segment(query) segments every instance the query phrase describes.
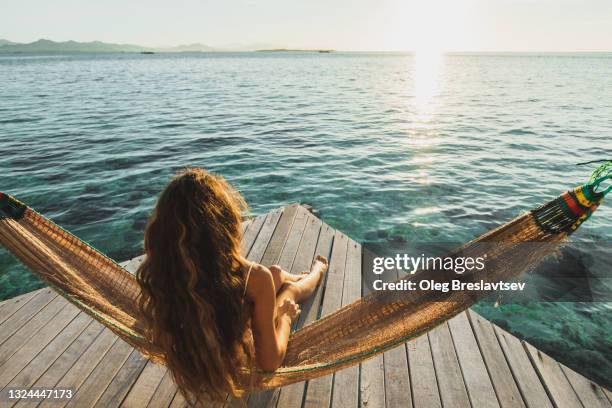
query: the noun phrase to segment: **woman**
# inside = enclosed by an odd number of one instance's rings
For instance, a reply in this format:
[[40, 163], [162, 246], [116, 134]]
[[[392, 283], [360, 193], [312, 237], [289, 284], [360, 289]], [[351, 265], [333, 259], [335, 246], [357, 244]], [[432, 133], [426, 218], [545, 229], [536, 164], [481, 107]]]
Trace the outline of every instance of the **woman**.
[[185, 170], [172, 180], [161, 195], [145, 232], [145, 245], [146, 259], [138, 269], [137, 278], [142, 290], [139, 302], [148, 340], [160, 348], [179, 388], [187, 398], [196, 401], [204, 399], [223, 400], [227, 394], [239, 395], [239, 388], [245, 380], [245, 369], [256, 367], [266, 371], [275, 371], [281, 364], [285, 354], [292, 323], [300, 312], [298, 304], [312, 294], [327, 269], [327, 259], [318, 255], [309, 272], [298, 275], [289, 274], [277, 266], [266, 267], [246, 260], [240, 253], [241, 231], [241, 213], [247, 208], [244, 200], [223, 178], [197, 168]]

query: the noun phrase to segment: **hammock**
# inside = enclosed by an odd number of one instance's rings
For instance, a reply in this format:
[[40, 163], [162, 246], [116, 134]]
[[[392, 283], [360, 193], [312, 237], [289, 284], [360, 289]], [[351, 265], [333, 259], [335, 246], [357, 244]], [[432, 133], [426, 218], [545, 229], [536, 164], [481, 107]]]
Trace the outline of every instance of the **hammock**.
[[[295, 332], [291, 336], [283, 366], [273, 373], [258, 371], [250, 379], [244, 389], [269, 389], [322, 376], [361, 362], [422, 334], [465, 310], [488, 294], [484, 292], [452, 291], [409, 292], [410, 296], [384, 291], [374, 292]], [[109, 258], [14, 198], [0, 192], [0, 242], [32, 271], [74, 304], [108, 327], [120, 337], [156, 362], [164, 363], [162, 354], [143, 337], [143, 325], [139, 322], [136, 301], [140, 290], [135, 277]], [[487, 268], [483, 271], [474, 270], [461, 275], [425, 270], [402, 279], [430, 279], [439, 280], [460, 279], [464, 282], [494, 282], [511, 280], [555, 250], [556, 246], [579, 227], [595, 210], [612, 187], [597, 192], [602, 181], [612, 178], [612, 161], [598, 168], [588, 183], [565, 193], [537, 209], [530, 211], [466, 244], [450, 255], [478, 257], [487, 254]]]

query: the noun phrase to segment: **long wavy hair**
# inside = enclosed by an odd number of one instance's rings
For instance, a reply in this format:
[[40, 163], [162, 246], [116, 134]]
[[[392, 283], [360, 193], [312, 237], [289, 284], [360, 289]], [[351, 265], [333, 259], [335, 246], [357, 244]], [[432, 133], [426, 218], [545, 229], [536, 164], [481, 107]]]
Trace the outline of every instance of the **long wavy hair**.
[[223, 178], [198, 168], [183, 170], [169, 184], [162, 193], [146, 228], [144, 242], [146, 258], [138, 269], [137, 278], [142, 290], [138, 302], [148, 340], [160, 349], [179, 389], [190, 402], [201, 402], [205, 400], [223, 401], [229, 393], [239, 397], [240, 368], [252, 366], [252, 350], [246, 335], [247, 320], [244, 313], [243, 298], [246, 282], [244, 261], [240, 254], [241, 231], [241, 214], [247, 208], [244, 199]]

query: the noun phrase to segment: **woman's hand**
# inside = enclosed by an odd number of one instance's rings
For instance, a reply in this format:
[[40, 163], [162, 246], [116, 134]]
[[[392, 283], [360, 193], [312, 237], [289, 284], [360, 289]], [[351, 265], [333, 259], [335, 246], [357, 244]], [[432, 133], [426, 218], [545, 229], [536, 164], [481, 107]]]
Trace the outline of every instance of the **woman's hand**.
[[289, 299], [285, 299], [282, 304], [278, 308], [278, 314], [279, 318], [286, 316], [291, 320], [293, 320], [300, 314], [301, 310], [298, 304], [296, 304], [293, 300]]

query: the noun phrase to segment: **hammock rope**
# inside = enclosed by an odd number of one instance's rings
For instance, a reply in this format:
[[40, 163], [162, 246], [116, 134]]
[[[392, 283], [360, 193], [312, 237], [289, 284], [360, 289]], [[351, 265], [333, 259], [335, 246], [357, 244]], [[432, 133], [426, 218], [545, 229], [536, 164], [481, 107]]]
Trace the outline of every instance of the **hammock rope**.
[[[283, 367], [272, 373], [257, 371], [252, 375], [245, 375], [244, 389], [269, 389], [326, 375], [374, 356], [420, 335], [462, 312], [487, 295], [484, 291], [474, 292], [451, 290], [447, 292], [435, 291], [410, 292], [410, 296], [387, 291], [374, 292], [302, 328], [291, 335]], [[33, 272], [75, 305], [106, 326], [124, 340], [154, 361], [164, 364], [163, 354], [143, 337], [144, 329], [139, 319], [136, 301], [140, 291], [136, 278], [111, 259], [13, 197], [0, 192], [0, 242]], [[457, 279], [463, 282], [493, 282], [512, 280], [541, 261], [591, 216], [612, 187], [598, 191], [604, 181], [612, 179], [612, 160], [599, 167], [588, 182], [458, 248], [447, 256], [477, 257], [487, 254], [487, 268], [458, 275], [452, 271], [424, 270], [400, 279], [404, 281], [428, 279], [440, 282]]]

